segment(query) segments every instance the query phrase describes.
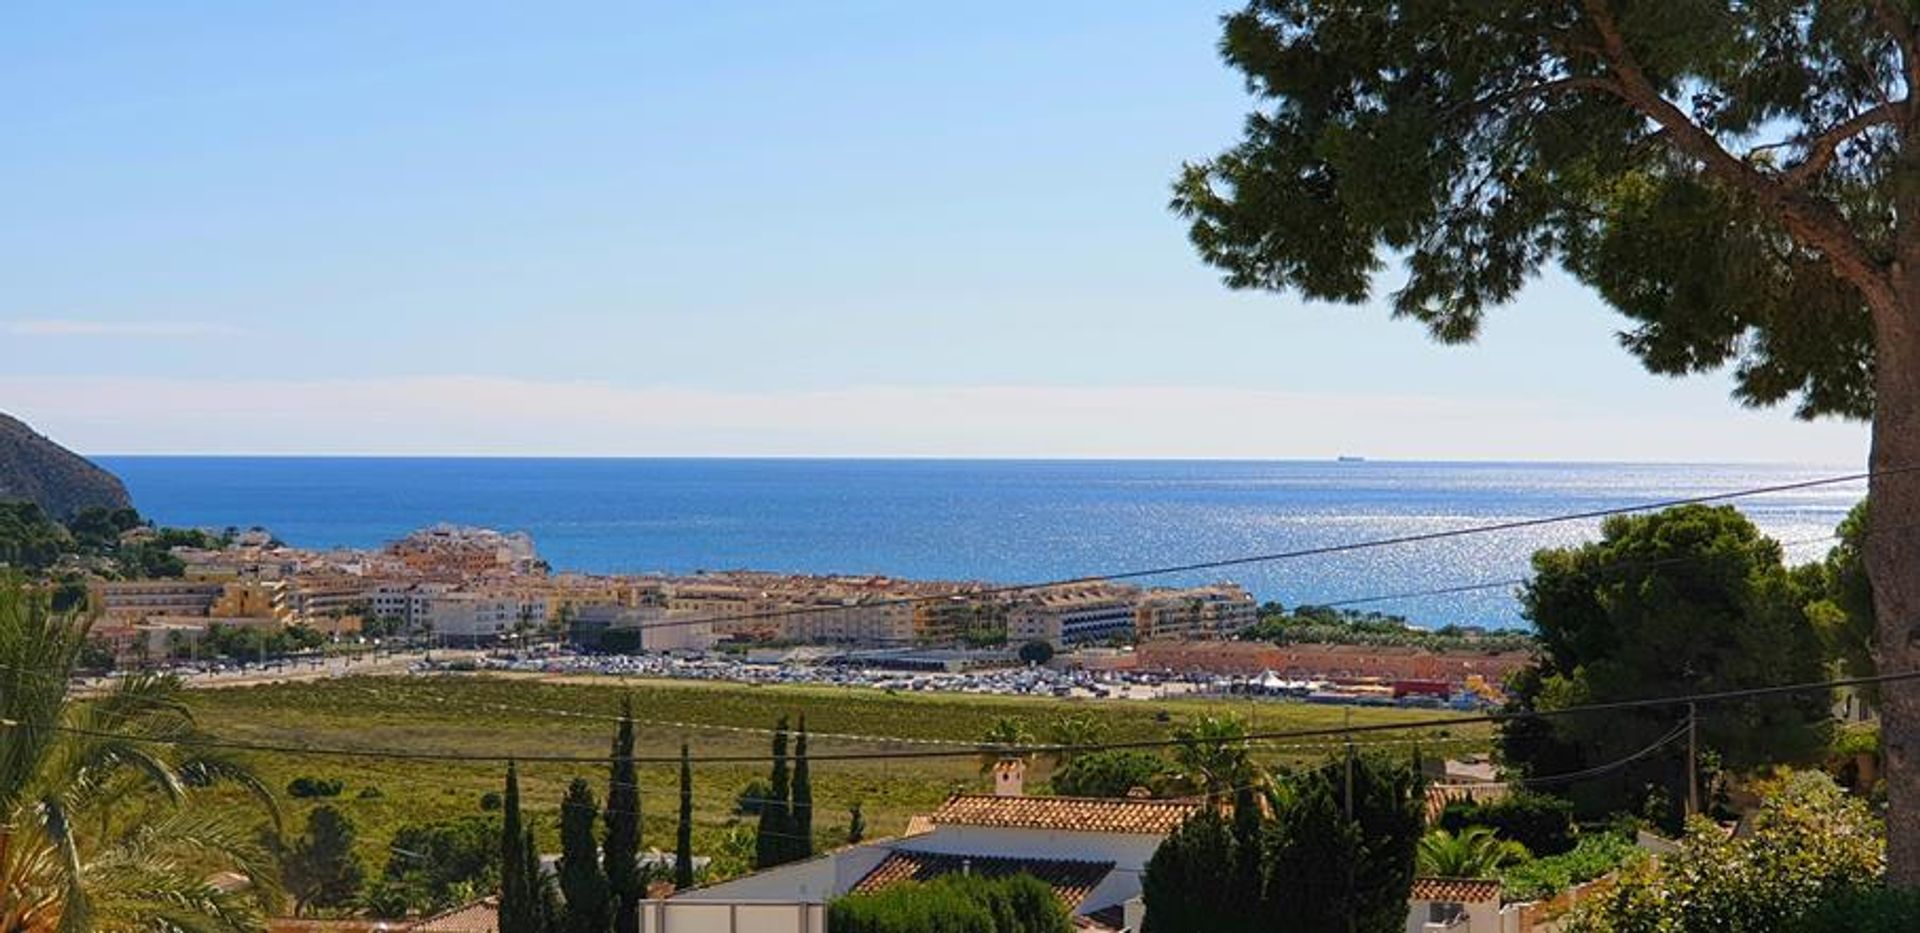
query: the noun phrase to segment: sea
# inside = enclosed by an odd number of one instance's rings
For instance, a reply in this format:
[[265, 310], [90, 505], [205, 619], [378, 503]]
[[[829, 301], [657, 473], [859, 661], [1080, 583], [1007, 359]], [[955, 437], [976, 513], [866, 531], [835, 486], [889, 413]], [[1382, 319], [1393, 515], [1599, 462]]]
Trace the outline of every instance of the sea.
[[[737, 569], [1032, 583], [1318, 549], [1711, 495], [1859, 473], [1860, 466], [1328, 461], [378, 458], [108, 456], [95, 458], [124, 479], [141, 511], [162, 524], [213, 528], [261, 526], [295, 546], [373, 548], [420, 527], [444, 522], [530, 533], [542, 557], [558, 570], [675, 573]], [[1525, 577], [1535, 550], [1590, 540], [1600, 531], [1597, 518], [1140, 577], [1142, 585], [1185, 585], [1229, 580], [1281, 604], [1346, 604], [1432, 626], [1455, 624], [1505, 628], [1525, 625], [1510, 582]], [[1866, 490], [1860, 481], [1741, 498], [1733, 502], [1798, 560], [1816, 559], [1830, 547], [1833, 528]]]

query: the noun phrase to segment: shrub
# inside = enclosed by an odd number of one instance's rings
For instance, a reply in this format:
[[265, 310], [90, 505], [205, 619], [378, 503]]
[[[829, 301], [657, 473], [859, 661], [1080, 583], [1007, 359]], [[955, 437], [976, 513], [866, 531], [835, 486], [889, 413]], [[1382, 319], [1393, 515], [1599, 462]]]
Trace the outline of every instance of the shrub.
[[377, 785], [366, 785], [357, 795], [359, 799], [378, 799], [384, 797], [383, 791]]
[[1159, 778], [1169, 772], [1171, 766], [1159, 756], [1141, 751], [1111, 750], [1086, 754], [1075, 758], [1052, 778], [1053, 791], [1060, 795], [1082, 797], [1124, 797], [1135, 787], [1152, 787]]
[[298, 798], [317, 798], [338, 796], [344, 788], [344, 781], [337, 779], [316, 778], [302, 775], [295, 778], [288, 783], [287, 792], [290, 796]]
[[1450, 804], [1440, 816], [1439, 826], [1456, 836], [1471, 826], [1487, 826], [1500, 838], [1519, 843], [1538, 856], [1554, 856], [1571, 851], [1576, 845], [1572, 802], [1563, 799], [1539, 793], [1521, 793], [1483, 803], [1467, 801]]
[[[1828, 777], [1817, 772], [1800, 772], [1762, 792], [1763, 805], [1750, 817], [1750, 833], [1734, 839], [1705, 819], [1694, 819], [1679, 851], [1625, 872], [1618, 884], [1577, 906], [1564, 928], [1569, 933], [1627, 933], [1650, 930], [1711, 930], [1740, 933], [1788, 929], [1827, 908], [1831, 902], [1843, 901], [1877, 884], [1885, 869], [1882, 831], [1864, 801], [1846, 796]], [[1887, 903], [1886, 910], [1899, 909], [1898, 903]]]
[[1053, 646], [1049, 642], [1042, 640], [1034, 640], [1026, 643], [1021, 646], [1018, 653], [1020, 660], [1026, 663], [1037, 665], [1043, 665], [1051, 661], [1055, 653]]
[[1629, 838], [1609, 832], [1596, 832], [1583, 835], [1573, 849], [1562, 854], [1525, 861], [1502, 870], [1500, 874], [1505, 899], [1516, 902], [1547, 899], [1574, 885], [1603, 876], [1635, 858], [1640, 852]]
[[758, 815], [765, 803], [772, 799], [773, 793], [771, 786], [766, 779], [755, 778], [742, 788], [737, 795], [735, 809], [737, 813], [748, 815]]
[[1920, 892], [1900, 889], [1871, 888], [1848, 893], [1826, 901], [1815, 907], [1792, 929], [1798, 933], [1907, 933], [1920, 928]]
[[503, 799], [501, 793], [494, 791], [486, 791], [479, 797], [479, 806], [482, 811], [491, 812], [500, 810], [503, 805]]
[[849, 895], [829, 904], [828, 928], [837, 933], [1067, 933], [1073, 928], [1065, 909], [1047, 885], [1027, 874], [991, 878], [978, 875], [946, 875], [929, 882], [897, 884], [871, 894]]

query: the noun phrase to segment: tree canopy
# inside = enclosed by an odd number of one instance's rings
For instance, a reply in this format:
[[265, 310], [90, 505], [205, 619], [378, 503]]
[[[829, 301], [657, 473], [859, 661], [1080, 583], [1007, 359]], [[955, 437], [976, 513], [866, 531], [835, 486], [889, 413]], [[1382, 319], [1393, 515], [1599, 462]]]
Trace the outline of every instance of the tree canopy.
[[1890, 242], [1899, 124], [1911, 120], [1908, 69], [1920, 68], [1911, 18], [1889, 2], [1722, 3], [1627, 0], [1433, 0], [1357, 3], [1322, 0], [1255, 0], [1226, 19], [1221, 51], [1257, 100], [1239, 145], [1185, 169], [1175, 186], [1174, 207], [1191, 221], [1191, 241], [1232, 287], [1296, 291], [1310, 298], [1356, 303], [1367, 299], [1388, 258], [1404, 260], [1405, 281], [1391, 296], [1394, 314], [1419, 320], [1446, 343], [1473, 339], [1487, 308], [1512, 300], [1531, 275], [1554, 260], [1634, 322], [1621, 341], [1655, 373], [1689, 373], [1734, 364], [1738, 396], [1756, 404], [1795, 400], [1802, 414], [1869, 415], [1873, 334], [1863, 288], [1878, 282]]
[[[1535, 576], [1521, 592], [1524, 613], [1537, 627], [1544, 657], [1537, 670], [1515, 679], [1513, 697], [1522, 708], [1547, 709], [1590, 703], [1816, 681], [1825, 678], [1822, 645], [1805, 609], [1806, 599], [1783, 562], [1781, 548], [1732, 507], [1690, 505], [1650, 515], [1615, 517], [1604, 524], [1601, 540], [1577, 547], [1543, 550], [1534, 556]], [[1516, 721], [1502, 733], [1508, 759], [1535, 773], [1555, 773], [1602, 765], [1632, 755], [1670, 734], [1683, 722], [1685, 710], [1653, 707], [1594, 716]], [[1700, 718], [1699, 742], [1735, 769], [1811, 759], [1826, 746], [1829, 698], [1818, 692], [1757, 698], [1716, 705]], [[1673, 802], [1685, 798], [1685, 764], [1677, 750], [1653, 754], [1569, 790], [1588, 813], [1640, 808], [1649, 789]], [[1680, 814], [1670, 808], [1662, 814], [1677, 823]]]

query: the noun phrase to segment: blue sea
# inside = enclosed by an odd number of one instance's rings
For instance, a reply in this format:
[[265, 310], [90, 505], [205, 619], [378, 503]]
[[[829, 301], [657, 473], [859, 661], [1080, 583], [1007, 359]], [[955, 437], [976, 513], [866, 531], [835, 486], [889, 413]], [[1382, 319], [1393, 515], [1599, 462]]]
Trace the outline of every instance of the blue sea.
[[[96, 458], [126, 481], [140, 510], [166, 525], [265, 527], [295, 545], [374, 547], [421, 526], [445, 521], [527, 532], [555, 568], [597, 572], [689, 571], [745, 568], [797, 572], [867, 573], [1025, 583], [1318, 547], [1683, 498], [1858, 472], [1859, 467], [1533, 463], [696, 459], [293, 458], [112, 456]], [[1267, 601], [1327, 603], [1523, 577], [1532, 551], [1595, 536], [1599, 522], [1584, 521], [1140, 580], [1148, 585], [1234, 580]], [[1802, 561], [1824, 553], [1834, 526], [1865, 490], [1858, 482], [1744, 499], [1737, 504]], [[1523, 625], [1509, 588], [1382, 601], [1359, 607], [1406, 616], [1419, 624]]]

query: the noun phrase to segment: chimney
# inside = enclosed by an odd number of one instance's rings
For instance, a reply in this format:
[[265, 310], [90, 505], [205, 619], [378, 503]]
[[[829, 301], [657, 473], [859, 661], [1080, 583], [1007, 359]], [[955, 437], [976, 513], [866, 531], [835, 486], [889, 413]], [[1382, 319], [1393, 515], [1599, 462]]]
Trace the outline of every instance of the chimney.
[[995, 795], [999, 797], [1024, 797], [1024, 777], [1027, 765], [1022, 758], [1003, 758], [994, 766]]

